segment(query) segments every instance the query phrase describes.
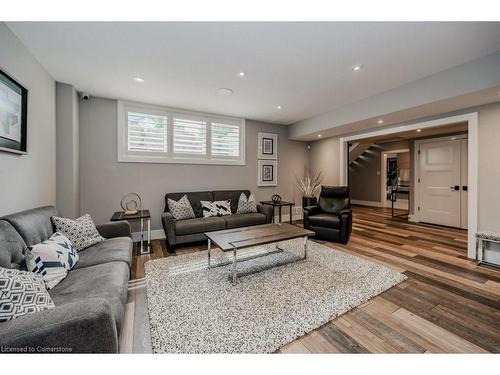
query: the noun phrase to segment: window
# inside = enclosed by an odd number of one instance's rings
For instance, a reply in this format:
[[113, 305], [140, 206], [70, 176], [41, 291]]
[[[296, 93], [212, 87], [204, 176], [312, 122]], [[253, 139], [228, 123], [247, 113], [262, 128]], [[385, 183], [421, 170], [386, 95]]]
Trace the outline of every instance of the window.
[[227, 157], [239, 157], [240, 153], [240, 127], [236, 125], [219, 123], [211, 123], [211, 147], [212, 155], [222, 156]]
[[188, 119], [187, 116], [175, 116], [173, 123], [174, 132], [173, 139], [174, 153], [178, 154], [193, 155], [206, 155], [207, 151], [206, 143], [207, 144], [206, 136], [207, 134], [207, 125], [206, 121], [193, 119], [194, 118]]
[[245, 125], [244, 119], [233, 118], [222, 116], [209, 115], [195, 112], [176, 111], [165, 108], [128, 103], [119, 101], [118, 106], [118, 161], [125, 162], [185, 163], [190, 164], [218, 164], [245, 165], [245, 149], [244, 145]]
[[127, 130], [128, 134], [128, 150], [134, 152], [134, 151], [141, 152], [168, 152], [167, 133], [167, 117], [143, 113], [133, 112], [128, 112], [128, 126]]

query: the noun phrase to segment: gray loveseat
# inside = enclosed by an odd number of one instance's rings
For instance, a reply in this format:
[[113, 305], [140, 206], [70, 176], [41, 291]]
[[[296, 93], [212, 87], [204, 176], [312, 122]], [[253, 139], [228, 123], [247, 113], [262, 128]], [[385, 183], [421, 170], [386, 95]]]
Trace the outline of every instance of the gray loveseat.
[[[101, 225], [97, 227], [100, 233], [106, 240], [79, 252], [80, 259], [64, 280], [48, 292], [56, 307], [42, 312], [29, 314], [13, 320], [0, 323], [0, 347], [19, 348], [29, 347], [38, 350], [57, 348], [75, 353], [90, 352], [118, 352], [118, 340], [124, 316], [133, 243], [130, 234], [130, 225], [126, 222], [115, 222]], [[28, 247], [41, 242], [49, 238], [54, 233], [50, 216], [61, 216], [54, 207], [48, 206], [0, 217], [0, 267], [6, 268], [25, 269], [24, 255]]]
[[[162, 217], [162, 223], [166, 235], [169, 252], [174, 252], [175, 246], [181, 244], [206, 240], [205, 232], [271, 223], [273, 215], [273, 210], [272, 206], [257, 205], [257, 213], [236, 214], [240, 194], [244, 193], [248, 198], [250, 194], [250, 190], [224, 190], [222, 191], [186, 192], [178, 193], [167, 193], [165, 196], [165, 207]], [[196, 217], [193, 219], [175, 220], [169, 211], [168, 202], [168, 198], [177, 201], [186, 194]], [[221, 201], [230, 199], [232, 215], [204, 218], [200, 201]]]

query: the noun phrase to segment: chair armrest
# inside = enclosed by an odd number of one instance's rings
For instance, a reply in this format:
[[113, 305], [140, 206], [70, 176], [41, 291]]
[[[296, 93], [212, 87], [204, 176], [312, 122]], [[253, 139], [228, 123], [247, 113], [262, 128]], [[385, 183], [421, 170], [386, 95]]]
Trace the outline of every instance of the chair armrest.
[[120, 237], [127, 237], [131, 238], [131, 233], [130, 224], [126, 221], [120, 221], [116, 222], [111, 222], [103, 224], [97, 225], [97, 229], [101, 236], [107, 239], [111, 238]]
[[340, 242], [344, 244], [348, 242], [352, 231], [352, 209], [350, 208], [345, 208], [339, 212], [340, 224]]
[[321, 209], [318, 205], [314, 205], [312, 206], [307, 206], [303, 207], [303, 227], [306, 229], [310, 229], [309, 218], [311, 216], [321, 213]]
[[118, 340], [115, 320], [109, 304], [104, 299], [98, 298], [77, 301], [40, 312], [28, 314], [13, 320], [0, 323], [0, 345], [4, 351], [16, 352], [73, 353], [118, 353]]
[[168, 244], [172, 246], [176, 244], [175, 226], [174, 225], [175, 221], [171, 213], [169, 212], [163, 212], [161, 217], [162, 221], [162, 225], [164, 229], [167, 241]]
[[319, 205], [311, 205], [313, 206], [309, 206], [303, 207], [304, 212], [308, 212], [306, 213], [310, 216], [318, 214], [321, 212], [321, 209]]
[[273, 220], [274, 213], [274, 209], [272, 206], [266, 205], [257, 205], [257, 212], [264, 214], [266, 217], [266, 223], [271, 223]]

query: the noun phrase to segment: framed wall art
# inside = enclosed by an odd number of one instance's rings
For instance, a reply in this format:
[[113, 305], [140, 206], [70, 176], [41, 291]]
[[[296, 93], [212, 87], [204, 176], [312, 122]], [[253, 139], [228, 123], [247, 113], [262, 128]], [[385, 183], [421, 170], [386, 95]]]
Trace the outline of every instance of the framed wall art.
[[258, 159], [269, 159], [273, 160], [277, 159], [277, 134], [268, 133], [264, 133], [258, 132]]
[[258, 186], [277, 186], [277, 161], [273, 160], [258, 160]]
[[27, 105], [28, 91], [20, 84], [0, 69], [0, 151], [12, 152], [13, 153], [23, 154], [27, 152]]

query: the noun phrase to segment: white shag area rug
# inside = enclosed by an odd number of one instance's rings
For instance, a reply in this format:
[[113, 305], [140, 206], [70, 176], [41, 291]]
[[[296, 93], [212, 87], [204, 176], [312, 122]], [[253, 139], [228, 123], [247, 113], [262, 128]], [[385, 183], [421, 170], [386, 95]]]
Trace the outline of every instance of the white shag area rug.
[[[145, 265], [148, 308], [153, 352], [158, 353], [270, 353], [370, 299], [406, 279], [404, 275], [382, 266], [322, 245], [309, 240], [308, 258], [298, 262], [269, 269], [252, 275], [241, 277], [235, 286], [229, 280], [231, 265], [207, 269], [207, 251], [149, 261]], [[280, 242], [280, 247], [285, 248], [284, 252], [238, 263], [238, 270], [243, 271], [280, 263], [302, 254], [302, 239]], [[238, 254], [239, 259], [274, 249], [274, 244], [241, 250]], [[231, 260], [232, 254], [224, 253], [217, 249], [212, 252], [213, 263]]]

